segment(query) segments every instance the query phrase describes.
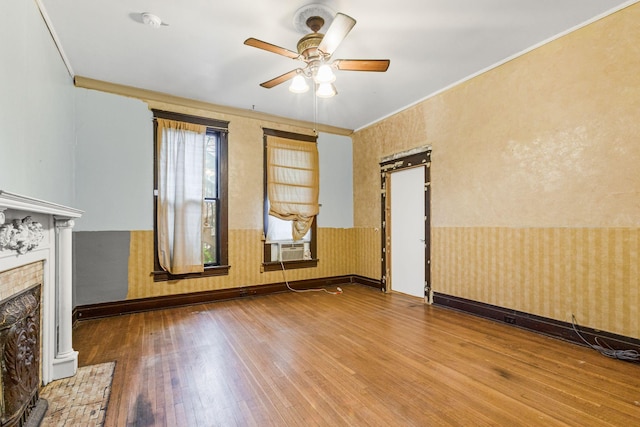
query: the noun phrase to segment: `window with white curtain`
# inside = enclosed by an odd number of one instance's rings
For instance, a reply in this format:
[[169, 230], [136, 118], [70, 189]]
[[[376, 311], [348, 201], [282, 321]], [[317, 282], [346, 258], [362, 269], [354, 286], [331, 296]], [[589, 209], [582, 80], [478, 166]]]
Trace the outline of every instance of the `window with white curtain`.
[[155, 140], [154, 196], [155, 202], [154, 241], [155, 245], [154, 280], [166, 280], [228, 274], [227, 258], [227, 122], [158, 110], [154, 110]]
[[317, 265], [317, 232], [316, 219], [319, 209], [318, 199], [319, 193], [319, 163], [316, 136], [293, 133], [270, 129], [264, 129], [264, 223], [265, 243], [263, 268], [268, 271], [281, 268], [282, 257], [277, 254], [285, 245], [296, 251], [291, 245], [301, 245], [296, 259], [287, 261], [287, 268], [298, 268], [313, 267]]

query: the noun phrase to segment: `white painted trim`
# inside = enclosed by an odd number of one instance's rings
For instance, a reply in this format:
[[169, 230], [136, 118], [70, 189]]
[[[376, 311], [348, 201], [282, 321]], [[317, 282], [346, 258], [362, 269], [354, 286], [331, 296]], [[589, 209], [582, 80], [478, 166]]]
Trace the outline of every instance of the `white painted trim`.
[[55, 215], [60, 217], [73, 218], [79, 218], [84, 212], [80, 210], [53, 203], [12, 193], [0, 190], [0, 206], [5, 209], [12, 209], [16, 210], [41, 213], [49, 215]]
[[5, 271], [38, 261], [44, 261], [43, 268], [42, 298], [41, 373], [42, 384], [76, 374], [78, 353], [72, 348], [72, 259], [73, 255], [72, 236], [73, 219], [81, 216], [82, 211], [37, 199], [6, 192], [0, 190], [0, 226], [7, 220], [18, 220], [26, 215], [31, 216], [43, 226], [43, 240], [33, 249], [21, 255], [14, 250], [0, 250], [0, 272]]
[[64, 50], [46, 10], [41, 0], [35, 0], [35, 2], [45, 23], [64, 64], [70, 76], [73, 78], [75, 75], [69, 60], [64, 51]]
[[392, 116], [451, 89], [463, 83], [502, 65], [528, 53], [544, 45], [556, 40], [593, 23], [605, 17], [617, 12], [634, 4], [640, 2], [640, 0], [630, 0], [618, 6], [594, 17], [569, 29], [557, 34], [530, 47], [522, 51], [508, 57], [479, 71], [461, 79], [420, 99], [408, 105], [394, 111], [354, 130], [355, 133]]

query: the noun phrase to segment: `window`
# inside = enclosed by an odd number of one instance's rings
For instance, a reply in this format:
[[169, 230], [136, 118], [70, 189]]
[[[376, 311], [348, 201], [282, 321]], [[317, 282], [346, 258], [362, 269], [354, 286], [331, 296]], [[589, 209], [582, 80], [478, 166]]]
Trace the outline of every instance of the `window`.
[[219, 237], [220, 233], [219, 229], [218, 212], [220, 204], [219, 154], [220, 148], [220, 132], [209, 128], [206, 130], [205, 145], [204, 192], [203, 199], [204, 203], [203, 208], [203, 262], [205, 267], [215, 266], [220, 264], [220, 248]]
[[279, 270], [283, 261], [288, 269], [312, 267], [317, 266], [317, 227], [315, 219], [318, 213], [319, 171], [316, 137], [268, 129], [264, 129], [264, 232], [265, 238], [263, 267], [265, 271]]
[[154, 110], [154, 237], [154, 280], [158, 281], [228, 274], [227, 239], [227, 122], [158, 110]]

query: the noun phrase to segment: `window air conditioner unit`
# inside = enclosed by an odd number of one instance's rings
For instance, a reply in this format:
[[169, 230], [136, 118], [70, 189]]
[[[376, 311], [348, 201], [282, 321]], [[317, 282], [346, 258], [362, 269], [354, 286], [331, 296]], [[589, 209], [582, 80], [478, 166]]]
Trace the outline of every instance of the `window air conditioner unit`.
[[278, 243], [278, 253], [279, 257], [278, 261], [289, 261], [304, 260], [304, 243]]

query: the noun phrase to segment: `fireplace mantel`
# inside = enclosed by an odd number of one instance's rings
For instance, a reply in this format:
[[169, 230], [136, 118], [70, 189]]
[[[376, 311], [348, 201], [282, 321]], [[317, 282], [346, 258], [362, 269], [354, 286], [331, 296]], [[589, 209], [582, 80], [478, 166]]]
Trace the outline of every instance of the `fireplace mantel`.
[[[15, 194], [0, 190], [0, 272], [13, 269], [43, 260], [44, 271], [42, 297], [42, 347], [41, 355], [42, 383], [46, 384], [54, 380], [75, 375], [77, 368], [77, 352], [72, 349], [72, 231], [74, 220], [82, 215], [83, 211], [57, 204]], [[0, 288], [0, 300], [10, 296]], [[23, 233], [8, 243], [8, 236], [14, 236]]]

